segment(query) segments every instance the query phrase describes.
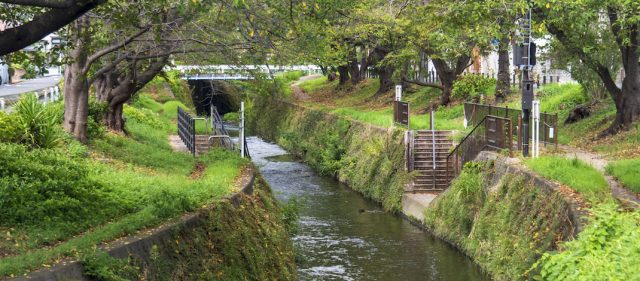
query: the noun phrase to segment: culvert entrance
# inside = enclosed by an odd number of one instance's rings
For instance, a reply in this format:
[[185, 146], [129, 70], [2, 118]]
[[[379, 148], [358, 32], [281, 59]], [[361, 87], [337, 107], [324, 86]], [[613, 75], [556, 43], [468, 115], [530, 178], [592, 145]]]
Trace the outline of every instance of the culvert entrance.
[[193, 102], [198, 115], [201, 116], [209, 116], [209, 107], [211, 103], [215, 106], [220, 114], [223, 115], [230, 112], [237, 112], [239, 109], [240, 98], [235, 88], [231, 85], [223, 81], [205, 80], [189, 80], [188, 83], [191, 89], [191, 93]]

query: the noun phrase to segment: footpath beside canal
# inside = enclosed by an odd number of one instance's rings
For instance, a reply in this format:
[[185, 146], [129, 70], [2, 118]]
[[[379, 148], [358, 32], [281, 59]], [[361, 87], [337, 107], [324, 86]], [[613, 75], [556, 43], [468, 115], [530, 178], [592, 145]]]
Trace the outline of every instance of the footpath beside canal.
[[365, 196], [379, 202], [387, 211], [403, 214], [462, 251], [496, 279], [501, 280], [513, 280], [527, 278], [526, 273], [543, 253], [557, 249], [561, 243], [573, 238], [583, 225], [583, 212], [579, 204], [563, 194], [558, 186], [528, 172], [506, 158], [493, 153], [483, 153], [475, 164], [465, 170], [446, 192], [414, 195], [405, 192], [405, 188], [415, 175], [405, 170], [404, 141], [404, 130], [397, 128], [385, 129], [291, 103], [267, 99], [255, 99], [250, 127], [256, 134], [270, 141], [274, 141], [309, 164], [319, 173], [334, 177]]

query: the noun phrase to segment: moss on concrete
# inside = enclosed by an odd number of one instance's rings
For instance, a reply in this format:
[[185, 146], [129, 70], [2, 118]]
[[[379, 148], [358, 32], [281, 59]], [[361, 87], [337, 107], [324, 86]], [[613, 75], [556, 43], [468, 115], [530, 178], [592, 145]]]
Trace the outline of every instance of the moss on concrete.
[[321, 174], [332, 176], [368, 197], [380, 202], [387, 211], [399, 211], [401, 207], [401, 200], [405, 184], [409, 182], [411, 175], [404, 170], [404, 158], [403, 131], [398, 129], [388, 130], [333, 115], [323, 112], [288, 103], [265, 98], [255, 99], [251, 107], [249, 128], [258, 135], [270, 141], [275, 141], [290, 152], [301, 157]]
[[[151, 253], [143, 259], [130, 254], [125, 265], [99, 253], [94, 257], [85, 258], [86, 269], [92, 271], [84, 273], [97, 280], [109, 280], [297, 280], [297, 273], [294, 258], [293, 247], [285, 228], [281, 211], [263, 179], [257, 179], [253, 196], [242, 194], [235, 200], [218, 203], [213, 207], [202, 211], [197, 224], [175, 228], [170, 239], [166, 239], [146, 250]], [[131, 268], [137, 269], [132, 272]]]

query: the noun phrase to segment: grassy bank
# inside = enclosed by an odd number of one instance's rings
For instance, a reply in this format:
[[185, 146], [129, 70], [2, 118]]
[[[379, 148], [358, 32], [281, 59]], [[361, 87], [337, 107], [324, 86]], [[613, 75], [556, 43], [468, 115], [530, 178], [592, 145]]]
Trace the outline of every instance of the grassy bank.
[[133, 257], [121, 260], [107, 257], [100, 250], [84, 258], [87, 269], [87, 275], [102, 280], [297, 280], [297, 275], [292, 247], [283, 223], [283, 215], [267, 185], [262, 179], [258, 179], [254, 187], [254, 193], [251, 197], [242, 195], [237, 206], [230, 201], [217, 202], [214, 206], [199, 211], [199, 221], [194, 225], [184, 226], [174, 230], [171, 236], [165, 239], [165, 243], [160, 243], [150, 249], [148, 261]]
[[497, 280], [516, 280], [527, 279], [526, 272], [547, 251], [558, 249], [560, 243], [568, 239], [572, 232], [572, 223], [568, 217], [569, 207], [561, 195], [536, 186], [523, 175], [509, 172], [498, 175], [492, 161], [487, 162], [471, 162], [466, 165], [461, 175], [455, 180], [450, 188], [437, 198], [425, 212], [425, 223], [438, 236], [456, 245]]
[[382, 203], [386, 210], [399, 211], [404, 185], [409, 181], [410, 175], [404, 171], [404, 150], [403, 141], [404, 135], [401, 130], [386, 130], [324, 112], [266, 98], [256, 98], [251, 108], [250, 127], [254, 133], [269, 140], [275, 141], [289, 151], [300, 156], [320, 173], [335, 177], [366, 196]]
[[[97, 245], [157, 225], [182, 214], [215, 202], [234, 191], [236, 179], [247, 162], [229, 151], [215, 150], [197, 159], [188, 154], [173, 152], [168, 143], [168, 134], [175, 132], [175, 114], [177, 106], [187, 107], [177, 100], [163, 100], [157, 92], [147, 93], [125, 108], [127, 136], [109, 133], [98, 127], [91, 129], [92, 141], [88, 146], [79, 144], [67, 137], [56, 127], [59, 145], [47, 148], [15, 143], [13, 139], [0, 142], [0, 206], [4, 211], [0, 216], [0, 276], [16, 276], [37, 268], [46, 267], [57, 261], [82, 257]], [[3, 118], [20, 120], [25, 119], [26, 113], [19, 110]], [[41, 109], [34, 103], [34, 108], [43, 112], [61, 105], [57, 103]], [[15, 122], [0, 122], [5, 132]]]

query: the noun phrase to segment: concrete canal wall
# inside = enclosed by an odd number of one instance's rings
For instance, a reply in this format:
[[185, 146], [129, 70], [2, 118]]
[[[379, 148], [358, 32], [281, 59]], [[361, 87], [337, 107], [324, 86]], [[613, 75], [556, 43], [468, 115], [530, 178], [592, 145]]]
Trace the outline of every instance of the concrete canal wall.
[[276, 142], [290, 152], [300, 157], [321, 174], [334, 177], [365, 196], [381, 203], [386, 210], [394, 212], [401, 211], [401, 202], [405, 186], [411, 181], [411, 176], [404, 168], [404, 131], [400, 129], [386, 129], [343, 118], [320, 111], [281, 101], [257, 98], [252, 105], [248, 125], [250, 130], [267, 140]]
[[11, 280], [35, 280], [39, 281], [76, 280], [80, 281], [89, 280], [297, 280], [297, 275], [292, 245], [284, 226], [279, 208], [266, 182], [250, 168], [244, 174], [239, 185], [240, 190], [227, 198], [165, 225], [136, 234], [102, 246], [95, 256], [83, 257], [83, 261], [75, 261], [63, 262], [50, 268], [33, 272], [27, 276]]
[[495, 153], [483, 152], [474, 163], [468, 166], [450, 188], [441, 194], [423, 194], [416, 196], [405, 194], [403, 188], [411, 179], [411, 175], [404, 170], [403, 130], [383, 129], [290, 103], [259, 98], [253, 104], [250, 128], [261, 137], [276, 142], [289, 151], [301, 157], [321, 173], [334, 176], [362, 194], [379, 202], [389, 211], [399, 212], [432, 232], [466, 254], [497, 280], [515, 280], [528, 279], [536, 273], [528, 271], [543, 253], [559, 249], [561, 243], [573, 238], [584, 226], [586, 216], [579, 203], [563, 192], [561, 187], [526, 170], [516, 159], [503, 157]]

